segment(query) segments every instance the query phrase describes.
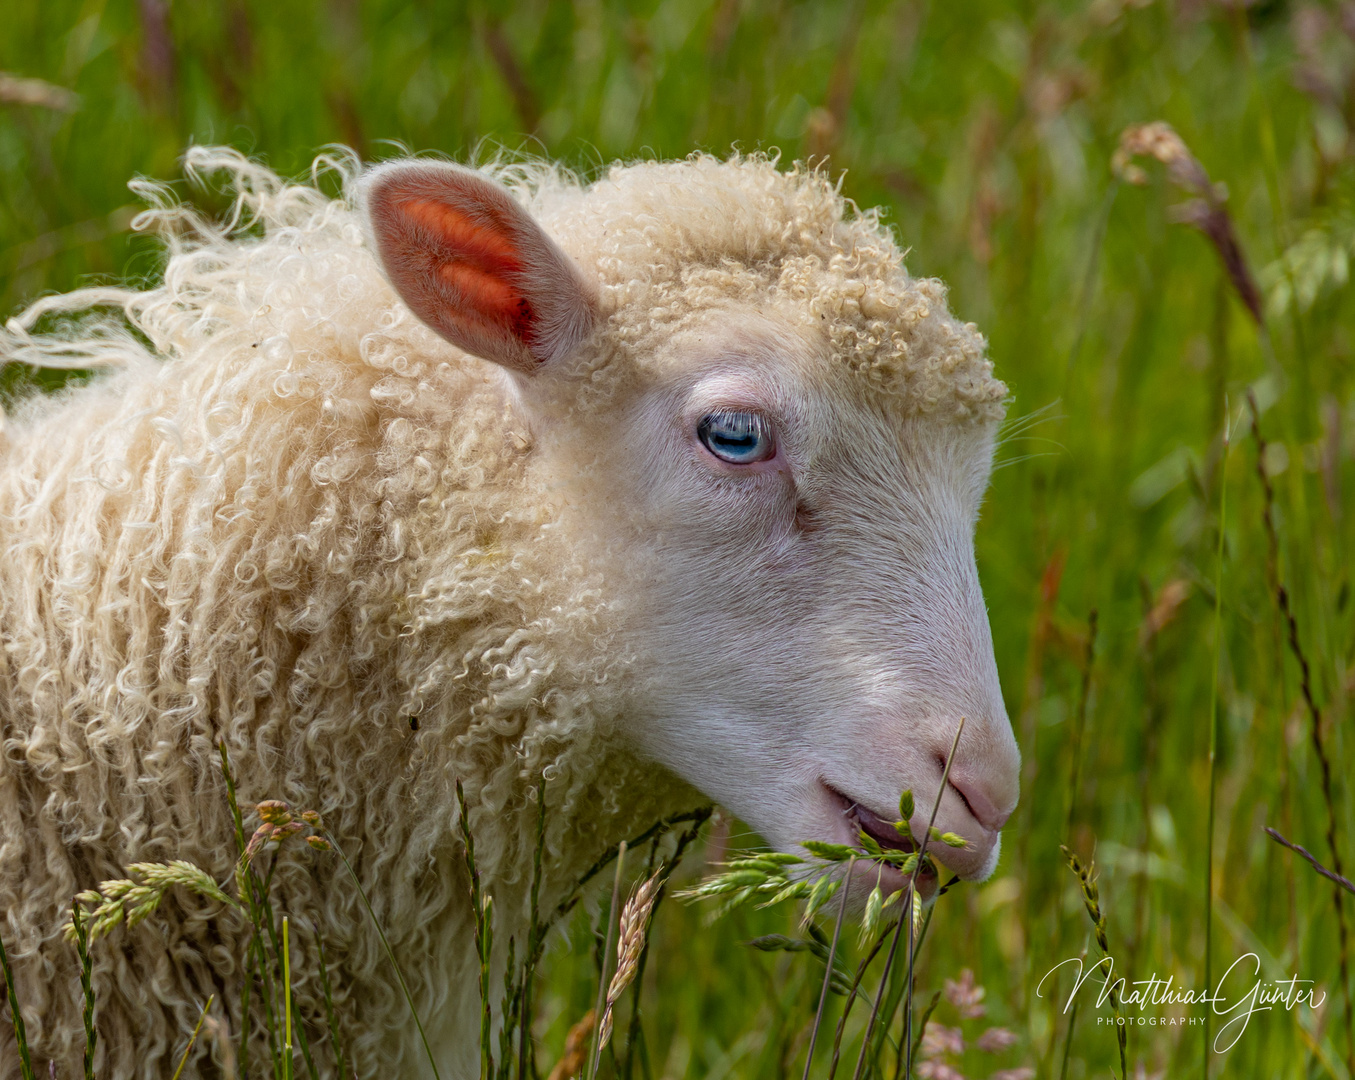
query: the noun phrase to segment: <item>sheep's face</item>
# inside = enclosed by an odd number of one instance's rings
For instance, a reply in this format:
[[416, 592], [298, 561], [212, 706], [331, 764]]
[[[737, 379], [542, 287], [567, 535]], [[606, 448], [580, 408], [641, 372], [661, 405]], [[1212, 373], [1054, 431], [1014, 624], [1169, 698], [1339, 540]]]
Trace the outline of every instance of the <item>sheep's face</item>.
[[[867, 381], [837, 354], [829, 327], [775, 295], [710, 305], [617, 376], [610, 394], [596, 395], [580, 374], [625, 351], [617, 340], [627, 312], [601, 319], [597, 289], [500, 187], [454, 166], [419, 164], [377, 169], [364, 189], [377, 245], [393, 282], [416, 314], [457, 344], [516, 372], [518, 399], [536, 436], [534, 468], [561, 497], [565, 533], [602, 551], [633, 664], [623, 720], [632, 742], [788, 850], [808, 838], [854, 843], [861, 828], [889, 842], [902, 791], [915, 793], [913, 830], [922, 836], [940, 791], [937, 827], [965, 836], [968, 846], [937, 853], [962, 877], [984, 877], [997, 863], [1000, 830], [1018, 800], [1019, 755], [1003, 705], [973, 552], [973, 530], [990, 471], [996, 420], [919, 407]], [[962, 717], [965, 725], [944, 792], [943, 768]]]
[[734, 307], [710, 312], [699, 327], [678, 335], [612, 405], [561, 440], [560, 475], [587, 476], [580, 503], [593, 521], [606, 518], [630, 562], [627, 639], [638, 660], [628, 731], [645, 752], [670, 767], [786, 850], [809, 838], [854, 843], [860, 827], [890, 838], [902, 790], [915, 792], [914, 832], [924, 833], [959, 721], [966, 720], [936, 824], [969, 840], [968, 848], [939, 852], [954, 871], [984, 877], [997, 863], [999, 831], [1017, 801], [1019, 760], [1000, 692], [971, 539], [993, 452], [994, 424], [901, 411], [889, 396], [870, 388], [832, 355], [827, 336], [798, 319]]

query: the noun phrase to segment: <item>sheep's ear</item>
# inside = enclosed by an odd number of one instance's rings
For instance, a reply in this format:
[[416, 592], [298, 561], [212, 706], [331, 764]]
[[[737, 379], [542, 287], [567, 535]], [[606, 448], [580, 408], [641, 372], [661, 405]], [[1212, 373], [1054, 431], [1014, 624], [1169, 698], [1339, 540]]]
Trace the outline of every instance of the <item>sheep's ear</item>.
[[464, 351], [528, 374], [570, 353], [591, 331], [597, 313], [596, 291], [570, 259], [503, 186], [467, 168], [437, 161], [388, 164], [374, 169], [362, 180], [361, 197], [378, 255], [395, 290], [421, 320]]

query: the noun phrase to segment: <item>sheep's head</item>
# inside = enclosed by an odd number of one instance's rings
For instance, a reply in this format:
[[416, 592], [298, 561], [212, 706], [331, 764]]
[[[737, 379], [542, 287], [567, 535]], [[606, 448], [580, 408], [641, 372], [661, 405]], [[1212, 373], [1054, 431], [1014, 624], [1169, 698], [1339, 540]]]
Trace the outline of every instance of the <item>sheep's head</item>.
[[849, 215], [838, 192], [817, 173], [780, 173], [766, 160], [721, 163], [701, 157], [681, 164], [621, 167], [589, 189], [532, 194], [540, 219], [494, 179], [456, 166], [424, 162], [387, 165], [368, 173], [362, 193], [375, 245], [393, 285], [416, 315], [458, 347], [501, 366], [534, 432], [536, 467], [562, 499], [564, 529], [603, 551], [635, 671], [626, 688], [626, 731], [642, 752], [666, 765], [787, 849], [808, 838], [854, 843], [860, 828], [887, 840], [903, 789], [915, 792], [914, 832], [925, 829], [960, 717], [966, 720], [936, 823], [970, 842], [941, 856], [965, 877], [983, 877], [996, 865], [1000, 831], [1018, 799], [1019, 754], [1005, 713], [973, 551], [973, 529], [987, 481], [1006, 389], [992, 377], [976, 331], [950, 318], [938, 283], [908, 277], [893, 239], [871, 214]]

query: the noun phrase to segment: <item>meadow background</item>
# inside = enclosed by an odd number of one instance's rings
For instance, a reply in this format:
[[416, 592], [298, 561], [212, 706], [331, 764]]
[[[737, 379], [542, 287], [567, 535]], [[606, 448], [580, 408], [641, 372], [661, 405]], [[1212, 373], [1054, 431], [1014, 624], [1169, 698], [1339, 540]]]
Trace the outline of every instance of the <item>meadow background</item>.
[[[132, 176], [175, 179], [188, 144], [226, 141], [292, 174], [335, 141], [377, 160], [400, 144], [465, 158], [484, 145], [553, 155], [590, 174], [612, 159], [778, 148], [784, 158], [823, 157], [859, 205], [885, 205], [914, 272], [946, 279], [955, 311], [980, 325], [1013, 392], [1012, 417], [978, 534], [978, 555], [1009, 712], [1025, 757], [1023, 795], [995, 878], [940, 899], [918, 972], [918, 1002], [955, 980], [932, 1021], [959, 1034], [933, 1036], [924, 1075], [979, 1077], [1026, 1068], [1045, 1078], [1119, 1075], [1114, 1033], [1086, 1006], [1073, 1026], [1040, 977], [1057, 962], [1097, 946], [1062, 844], [1095, 861], [1117, 970], [1204, 985], [1208, 889], [1213, 978], [1245, 951], [1260, 954], [1264, 978], [1313, 978], [1327, 994], [1323, 1008], [1260, 1014], [1229, 1053], [1210, 1056], [1210, 1076], [1348, 1078], [1352, 1056], [1341, 971], [1348, 964], [1331, 885], [1261, 831], [1270, 824], [1330, 865], [1355, 863], [1349, 703], [1355, 680], [1349, 553], [1355, 537], [1355, 309], [1347, 280], [1355, 239], [1355, 4], [1127, 0], [1081, 3], [900, 0], [537, 0], [509, 5], [419, 0], [8, 0], [1, 32], [0, 140], [0, 318], [45, 291], [157, 272], [155, 245], [130, 233]], [[823, 971], [809, 955], [747, 948], [758, 934], [798, 934], [794, 910], [743, 911], [708, 925], [706, 909], [667, 900], [659, 909], [642, 993], [643, 1051], [629, 1056], [633, 1075], [669, 1080], [798, 1077]], [[592, 927], [583, 913], [549, 954], [540, 991], [539, 1060], [548, 1067], [597, 991]], [[1169, 121], [1222, 192], [1185, 191], [1159, 163], [1141, 159], [1142, 175], [1111, 167], [1126, 126]], [[1199, 1025], [1130, 1029], [1130, 1075], [1202, 1076], [1206, 1058]], [[1217, 252], [1224, 209], [1261, 300], [1261, 324], [1238, 297], [1243, 271]], [[758, 844], [737, 822], [715, 823], [703, 857]], [[11, 367], [0, 371], [0, 394], [61, 378]], [[996, 1024], [1016, 1037], [997, 1053], [974, 1048], [980, 1033]], [[1324, 796], [1318, 743], [1331, 768], [1331, 802]], [[1250, 390], [1268, 448], [1254, 438]]]

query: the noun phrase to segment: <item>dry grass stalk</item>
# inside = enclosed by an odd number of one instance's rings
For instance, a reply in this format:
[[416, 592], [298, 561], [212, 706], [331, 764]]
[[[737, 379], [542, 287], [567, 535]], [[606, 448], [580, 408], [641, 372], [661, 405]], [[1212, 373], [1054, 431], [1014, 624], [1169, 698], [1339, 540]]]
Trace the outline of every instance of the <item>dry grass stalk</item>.
[[[620, 1068], [620, 1075], [627, 1080], [633, 1076], [634, 1056], [638, 1047], [647, 1056], [644, 1044], [644, 1037], [639, 1006], [645, 970], [650, 950], [650, 943], [648, 939], [639, 957], [634, 987], [634, 1006], [631, 1013], [625, 1056]], [[678, 867], [688, 846], [697, 838], [701, 826], [698, 821], [679, 834], [671, 858], [665, 863], [670, 869]], [[660, 886], [656, 894], [650, 916], [651, 923], [656, 916], [658, 908], [667, 893], [665, 880]], [[657, 851], [658, 836], [651, 850], [651, 861]], [[647, 1066], [645, 1070], [647, 1077], [649, 1073]]]
[[1191, 592], [1191, 583], [1184, 578], [1167, 581], [1157, 592], [1145, 616], [1140, 628], [1139, 637], [1140, 646], [1145, 647], [1175, 620], [1183, 604]]
[[617, 969], [608, 987], [600, 1032], [600, 1050], [606, 1047], [612, 1034], [614, 1005], [634, 979], [638, 968], [640, 956], [646, 942], [650, 915], [663, 882], [662, 867], [633, 891], [621, 912], [617, 950]]
[[568, 1031], [564, 1052], [549, 1075], [548, 1080], [575, 1080], [582, 1075], [587, 1064], [596, 1015], [595, 1010], [590, 1010]]
[[1223, 185], [1213, 183], [1204, 168], [1169, 124], [1158, 121], [1127, 127], [1122, 134], [1119, 145], [1112, 158], [1112, 170], [1125, 182], [1141, 186], [1147, 182], [1147, 173], [1133, 161], [1137, 157], [1150, 157], [1165, 165], [1169, 180], [1194, 198], [1171, 209], [1173, 221], [1192, 226], [1204, 234], [1212, 243], [1237, 294], [1258, 326], [1265, 325], [1260, 294], [1243, 254], [1230, 216], [1226, 208], [1227, 191]]
[[27, 78], [0, 71], [0, 104], [10, 104], [36, 106], [62, 112], [73, 112], [79, 106], [79, 96], [70, 90], [36, 78]]
[[[1322, 711], [1316, 702], [1312, 685], [1311, 667], [1302, 646], [1289, 594], [1279, 575], [1279, 548], [1273, 513], [1274, 491], [1265, 467], [1267, 444], [1259, 429], [1259, 409], [1254, 392], [1249, 391], [1248, 398], [1253, 420], [1252, 429], [1257, 448], [1257, 472], [1263, 491], [1263, 523], [1266, 530], [1270, 563], [1273, 567], [1271, 580], [1276, 592], [1277, 603], [1287, 634], [1289, 649], [1299, 667], [1301, 696], [1310, 719], [1310, 737], [1319, 766], [1322, 792], [1327, 811], [1326, 838], [1336, 877], [1343, 878], [1344, 872], [1337, 842], [1337, 819], [1332, 781], [1332, 768], [1325, 741]], [[1339, 968], [1345, 1006], [1344, 1015], [1348, 1070], [1355, 1073], [1355, 1036], [1352, 1032], [1352, 1016], [1355, 1012], [1355, 1002], [1351, 995], [1349, 973], [1349, 936], [1342, 890], [1338, 882], [1333, 891], [1339, 938]]]
[[[607, 929], [602, 956], [597, 1002], [594, 1013], [602, 1014], [606, 1004], [606, 989], [608, 985], [610, 956], [614, 945], [618, 911], [620, 904], [621, 884], [628, 844], [623, 841], [618, 848], [612, 898], [607, 914]], [[587, 1076], [592, 1080], [597, 1076], [602, 1050], [601, 1025], [594, 1037]]]
[[1330, 870], [1322, 864], [1304, 847], [1294, 843], [1286, 838], [1276, 830], [1265, 826], [1264, 830], [1273, 840], [1297, 854], [1304, 859], [1321, 875], [1347, 891], [1355, 895], [1355, 884], [1345, 877]]
[[[657, 836], [665, 834], [679, 824], [690, 823], [690, 828], [679, 842], [679, 850], [684, 850], [695, 837], [700, 828], [712, 815], [714, 806], [705, 806], [693, 811], [688, 811], [662, 819], [632, 839], [619, 844], [603, 853], [587, 871], [575, 882], [567, 896], [557, 905], [547, 921], [539, 925], [540, 935], [538, 949], [544, 948], [546, 931], [553, 925], [566, 917], [577, 905], [583, 896], [586, 887], [613, 859], [617, 858], [621, 849], [638, 849]], [[533, 962], [539, 961], [540, 955], [539, 950], [533, 957]], [[677, 893], [678, 898], [685, 898], [687, 894]]]

